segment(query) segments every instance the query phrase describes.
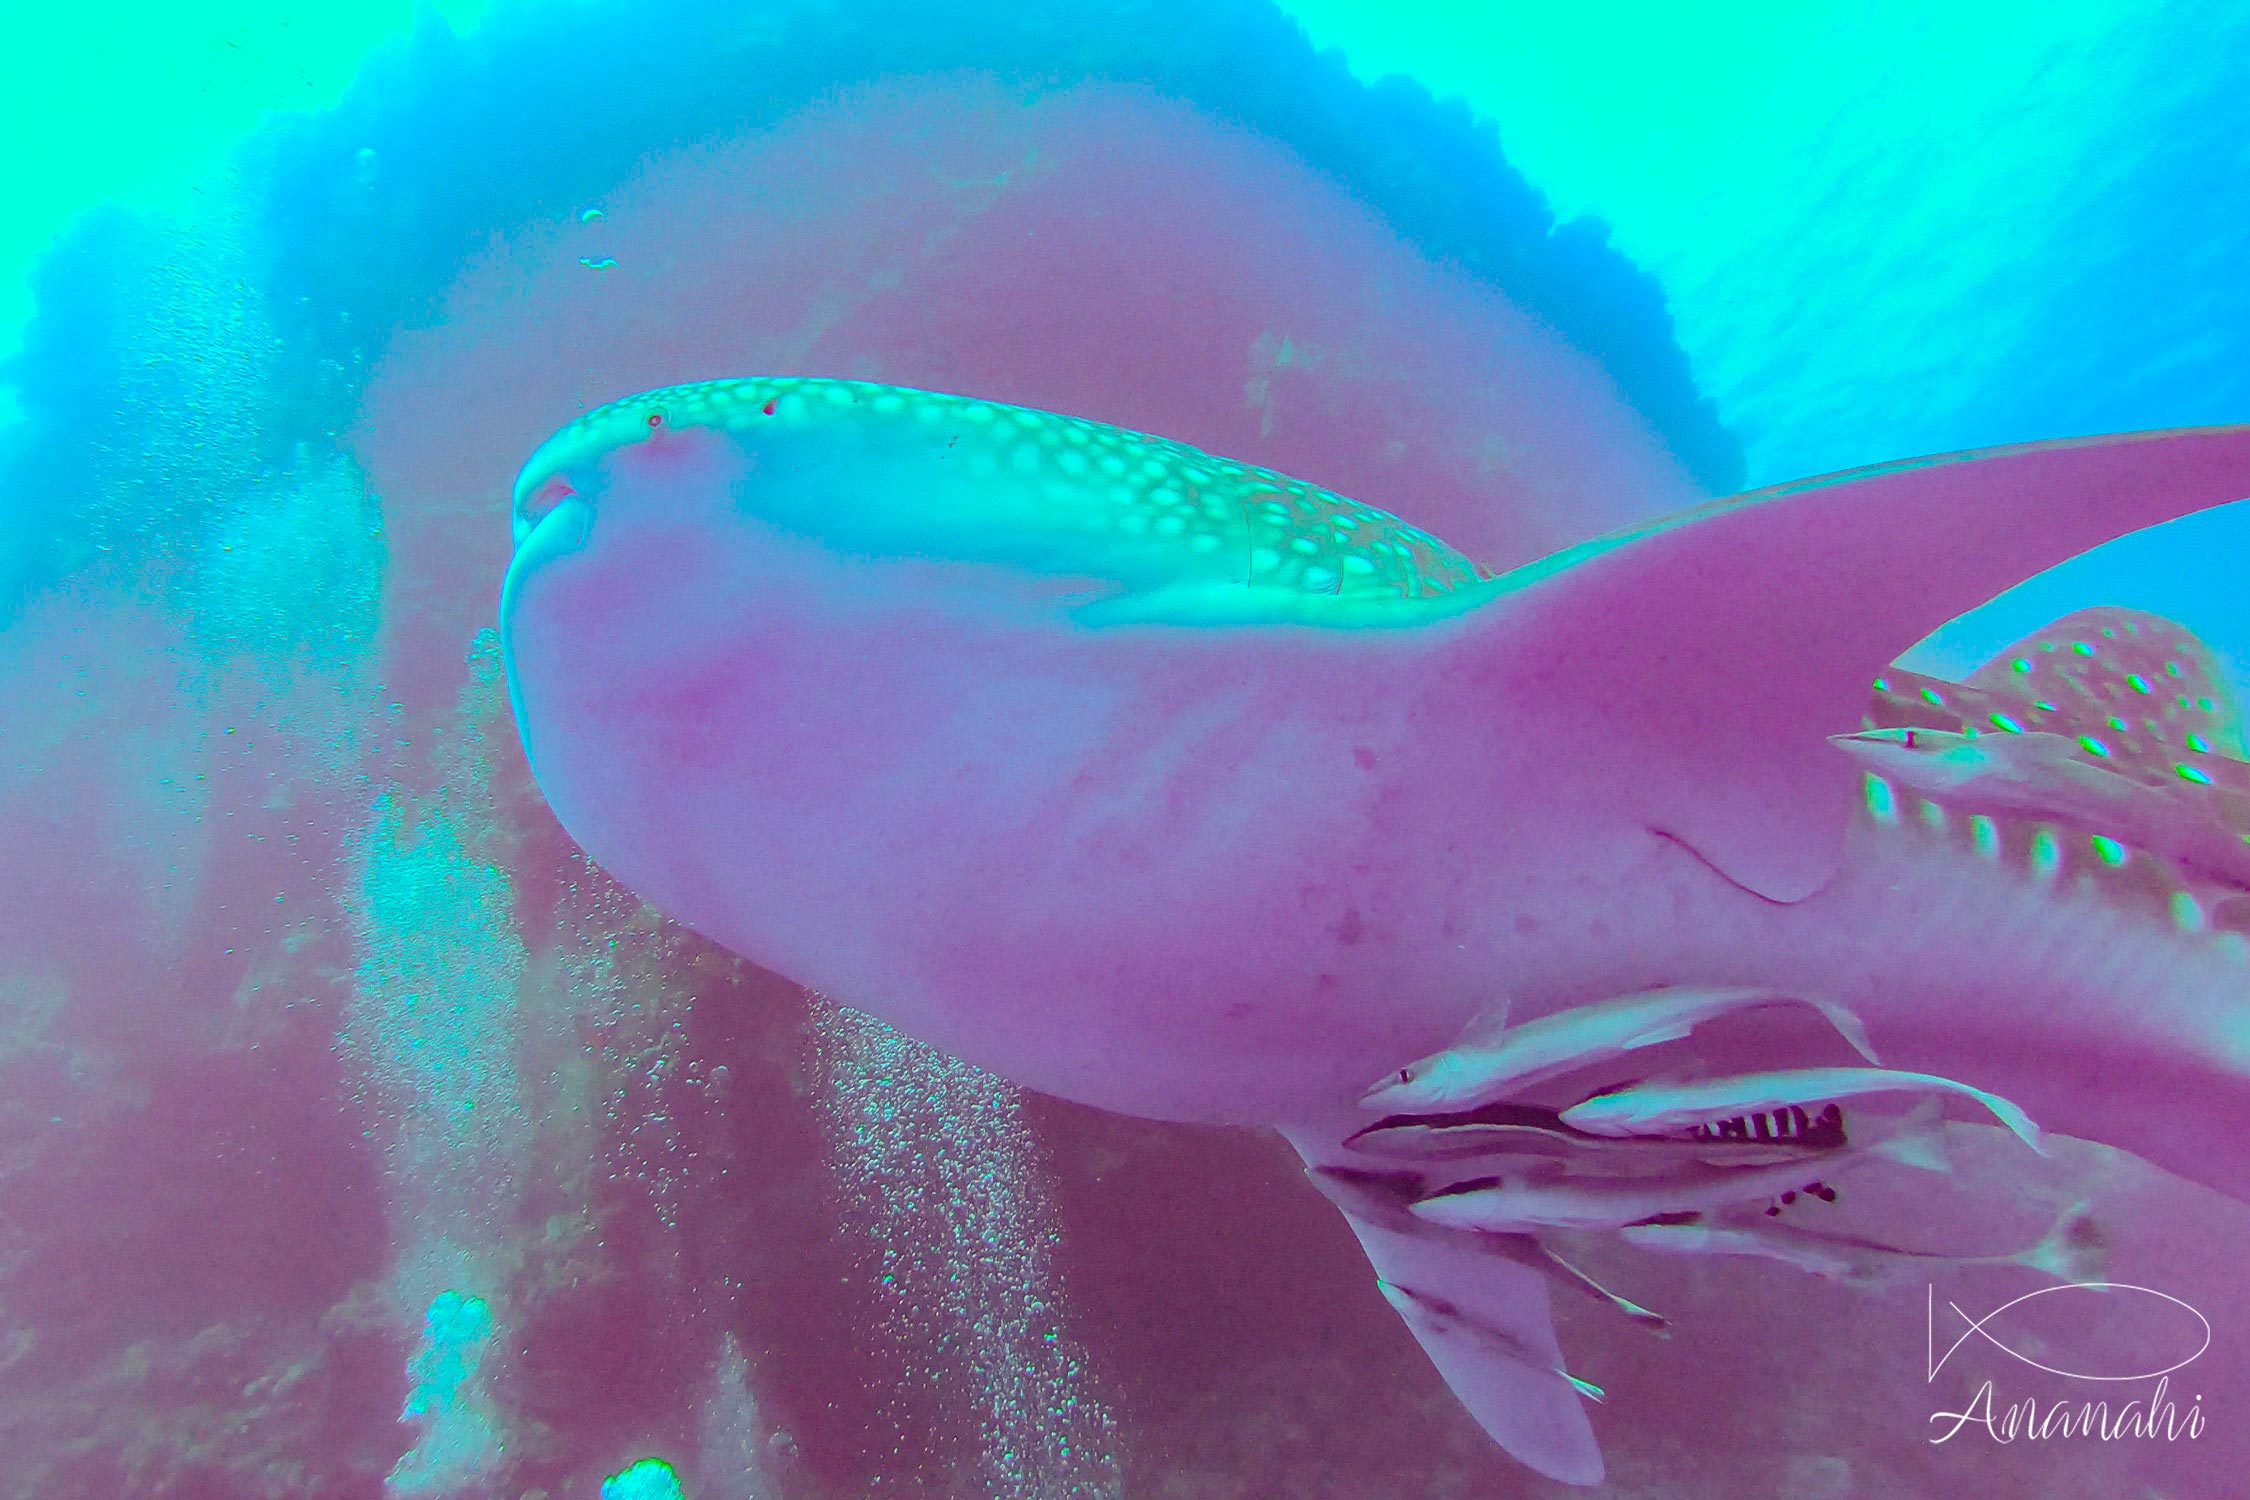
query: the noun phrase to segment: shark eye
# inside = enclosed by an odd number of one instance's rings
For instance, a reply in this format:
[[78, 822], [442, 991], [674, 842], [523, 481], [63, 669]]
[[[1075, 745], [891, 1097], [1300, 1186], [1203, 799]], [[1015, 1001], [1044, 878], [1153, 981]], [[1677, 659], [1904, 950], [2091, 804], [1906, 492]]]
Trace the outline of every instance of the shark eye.
[[1403, 1067], [1399, 1071], [1399, 1080], [1401, 1084], [1412, 1083], [1412, 1076], [1411, 1069]]
[[1915, 731], [1909, 727], [1905, 732], [1903, 744], [1907, 748], [1914, 748], [1915, 744]]

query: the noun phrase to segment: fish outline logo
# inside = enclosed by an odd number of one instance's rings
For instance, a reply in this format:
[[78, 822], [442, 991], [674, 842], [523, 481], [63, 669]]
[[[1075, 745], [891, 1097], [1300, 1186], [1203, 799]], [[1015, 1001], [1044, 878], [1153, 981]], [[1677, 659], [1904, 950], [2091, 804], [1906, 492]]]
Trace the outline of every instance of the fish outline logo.
[[[1942, 1355], [1936, 1353], [1934, 1284], [1926, 1285], [1926, 1383], [1932, 1383], [1961, 1346], [1974, 1336], [2027, 1365], [2060, 1378], [2115, 1383], [2160, 1379], [2187, 1367], [2209, 1350], [2214, 1335], [2209, 1318], [2184, 1299], [2136, 1283], [2068, 1281], [2034, 1289], [2007, 1300], [1980, 1318], [1973, 1317], [1949, 1298], [1948, 1305], [1967, 1325]], [[2202, 1340], [2194, 1351], [2162, 1368], [2117, 1375], [2092, 1374], [2049, 1365], [2005, 1343], [1990, 1331], [1991, 1322], [2031, 1299], [2071, 1291], [2119, 1291], [2139, 1293], [2183, 1308], [2195, 1318], [2202, 1330]]]

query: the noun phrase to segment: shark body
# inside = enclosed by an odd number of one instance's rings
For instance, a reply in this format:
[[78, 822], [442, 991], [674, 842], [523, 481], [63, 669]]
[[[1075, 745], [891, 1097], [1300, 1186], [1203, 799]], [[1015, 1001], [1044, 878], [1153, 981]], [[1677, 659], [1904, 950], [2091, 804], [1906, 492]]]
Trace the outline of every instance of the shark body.
[[[1538, 1237], [1451, 1230], [1415, 1206], [1498, 1182], [1572, 1172], [1625, 1175], [1652, 1204], [1678, 1194], [1677, 1239], [1721, 1249], [1754, 1228], [1688, 1219], [1791, 1178], [1776, 1149], [1803, 1149], [1808, 1173], [1861, 1148], [1812, 1139], [1746, 1156], [1653, 1154], [1572, 1128], [1561, 1114], [1676, 1060], [1612, 1046], [1619, 997], [1730, 993], [1806, 1001], [1703, 1026], [1699, 1000], [1656, 1046], [1689, 1048], [1705, 1081], [1864, 1063], [1971, 1084], [2048, 1128], [2103, 1141], [2244, 1197], [2250, 1157], [2220, 1148], [2250, 1131], [2250, 901], [2220, 873], [2164, 848], [2163, 819], [2121, 836], [2084, 822], [2082, 803], [1949, 806], [1947, 786], [1895, 784], [1830, 741], [1867, 723], [1870, 680], [1927, 631], [2031, 574], [2124, 532], [2250, 494], [2250, 429], [2230, 428], [2051, 444], [1907, 463], [1725, 500], [1497, 576], [1399, 519], [1281, 475], [1095, 423], [957, 398], [828, 380], [752, 380], [655, 391], [585, 415], [535, 453], [516, 486], [517, 549], [501, 605], [511, 687], [533, 770], [562, 823], [595, 858], [662, 910], [742, 954], [1030, 1087], [1138, 1115], [1280, 1126], [1357, 1231], [1388, 1296], [1470, 1410], [1510, 1452], [1557, 1478], [1598, 1479], [1600, 1458], [1547, 1319], [1548, 1251]], [[1507, 1027], [1589, 1025], [1580, 1066], [1509, 1080], [1475, 1144], [1409, 1164], [1357, 1149], [1389, 1081], [1504, 1002]]]

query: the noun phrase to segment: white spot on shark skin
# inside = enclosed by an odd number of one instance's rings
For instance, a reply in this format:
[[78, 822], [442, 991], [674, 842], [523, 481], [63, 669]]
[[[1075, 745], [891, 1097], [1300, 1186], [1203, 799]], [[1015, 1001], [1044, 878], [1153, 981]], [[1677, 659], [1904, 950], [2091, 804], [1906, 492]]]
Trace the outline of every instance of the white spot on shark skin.
[[1997, 825], [1992, 817], [1984, 814], [1973, 814], [1969, 820], [1972, 840], [1977, 853], [1988, 858], [1997, 859], [2002, 855], [2003, 848]]
[[[1695, 1029], [1680, 999], [1582, 1002], [1618, 975], [1765, 974], [1777, 960], [1819, 994], [1852, 996], [1873, 1029], [1945, 1035], [1946, 986], [1889, 982], [1863, 947], [1823, 948], [1815, 925], [1845, 919], [1951, 943], [1976, 906], [1852, 886], [1865, 771], [1827, 737], [1862, 718], [1867, 683], [1934, 628], [2032, 574], [2122, 533], [2250, 494], [2250, 428], [2077, 440], [1918, 460], [1746, 494], [1575, 547], [1500, 577], [1404, 520], [1163, 439], [1092, 428], [1131, 456], [1117, 494], [1046, 490], [1003, 455], [1074, 421], [922, 392], [896, 392], [914, 420], [875, 415], [866, 384], [750, 381], [657, 391], [587, 414], [540, 447], [518, 480], [517, 501], [578, 475], [596, 515], [578, 547], [527, 546], [509, 572], [501, 627], [532, 770], [566, 830], [620, 879], [714, 940], [1028, 1085], [1133, 1113], [1282, 1124], [1310, 1166], [1361, 1174], [1349, 1221], [1429, 1357], [1493, 1439], [1549, 1476], [1591, 1484], [1601, 1462], [1547, 1318], [1547, 1263], [1437, 1223], [1628, 1225], [1627, 1209], [1717, 1211], [1806, 1172], [1799, 1163], [1667, 1156], [1649, 1177], [1527, 1180], [1530, 1147], [1563, 1139], [1590, 1165], [1610, 1160], [1552, 1112], [1462, 1163], [1351, 1162], [1366, 1115], [1336, 1082], [1390, 1072], [1389, 1039], [1438, 1036], [1462, 1022], [1482, 965], [1541, 976], [1510, 999], [1526, 1021], [1453, 1062], [1479, 1100]], [[2174, 1061], [2231, 1111], [2250, 1090], [2206, 970], [2225, 933], [2182, 948], [2182, 973], [2103, 1013], [2046, 950], [1978, 954], [2030, 1014], [2067, 1001], [2080, 1054], [2112, 1042]], [[2084, 1086], [2086, 1055], [2059, 1056], [2040, 1112], [2218, 1186], [2240, 1186], [2237, 1157], [2191, 1152]], [[1390, 917], [1342, 970], [1300, 883], [1314, 866]], [[1599, 950], [1513, 925], [1577, 891], [1634, 916]], [[1968, 815], [1975, 846], [1928, 851], [2021, 900], [2064, 899], [2006, 879], [1994, 815]], [[2041, 706], [1977, 707], [1981, 740], [2017, 744], [2070, 701], [2043, 664]], [[1682, 893], [1645, 877], [1652, 835], [1694, 855], [1692, 890], [1721, 927], [1678, 925]], [[1306, 997], [1289, 1033], [1250, 1037], [1227, 1014], [1248, 984]], [[1176, 513], [1146, 498], [1164, 484], [1197, 496], [1186, 536], [1116, 522]], [[1773, 652], [1774, 601], [1820, 601], [1820, 624]], [[1859, 1110], [1848, 1147], [1801, 1145], [1828, 1172], [1885, 1134]], [[1350, 750], [1385, 730], [1384, 819]], [[1965, 1038], [1956, 1073], [2040, 1066]], [[1929, 687], [1913, 696], [1925, 713], [1981, 704], [1979, 690]], [[1209, 753], [1181, 753], [1174, 728], [1197, 714], [1218, 724]], [[1088, 767], [1104, 767], [1099, 838], [1081, 836]], [[2179, 766], [2219, 779], [2196, 751], [2165, 760], [2171, 783], [2208, 792]], [[1278, 490], [1305, 497], [1283, 518], [1254, 518], [1248, 502]], [[1464, 889], [1480, 894], [1469, 931], [1437, 933]], [[1884, 768], [1894, 828], [1902, 794], [1947, 801]], [[685, 450], [737, 480], [721, 487], [670, 461]], [[690, 671], [718, 654], [761, 663], [757, 673]], [[2136, 732], [2111, 710], [2117, 762]]]
[[1880, 775], [1870, 772], [1863, 779], [1864, 796], [1869, 813], [1878, 824], [1889, 825], [1898, 822], [1899, 813], [1896, 793], [1890, 782]]

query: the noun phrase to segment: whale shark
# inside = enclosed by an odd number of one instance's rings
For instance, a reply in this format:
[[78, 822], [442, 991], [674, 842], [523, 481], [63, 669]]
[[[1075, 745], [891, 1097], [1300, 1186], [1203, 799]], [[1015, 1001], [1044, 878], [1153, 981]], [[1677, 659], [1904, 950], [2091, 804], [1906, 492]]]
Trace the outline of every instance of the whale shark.
[[[500, 622], [512, 705], [534, 777], [562, 826], [598, 863], [663, 912], [748, 959], [1030, 1088], [1141, 1117], [1276, 1127], [1361, 1242], [1383, 1294], [1476, 1421], [1514, 1457], [1556, 1480], [1598, 1483], [1597, 1384], [1568, 1369], [1550, 1314], [1556, 1287], [1659, 1326], [1663, 1320], [1573, 1266], [1569, 1235], [1606, 1234], [1668, 1252], [1749, 1255], [1855, 1280], [1882, 1266], [1996, 1256], [1829, 1232], [1807, 1215], [1874, 1162], [1942, 1171], [1946, 1122], [1997, 1121], [2034, 1152], [2048, 1131], [2100, 1141], [2241, 1198], [2249, 1184], [2250, 902], [2243, 874], [2241, 723], [2214, 667], [2170, 621], [2119, 611], [2065, 620], [1956, 684], [1895, 665], [1926, 634], [2026, 578], [2123, 534], [2250, 495], [2250, 426], [2072, 439], [1902, 461], [1727, 497], [1497, 572], [1399, 515], [1153, 434], [961, 396], [818, 378], [750, 378], [655, 389], [580, 415], [539, 446], [518, 476]], [[2097, 1246], [2074, 1217], [2008, 1260], [2068, 1276]]]

